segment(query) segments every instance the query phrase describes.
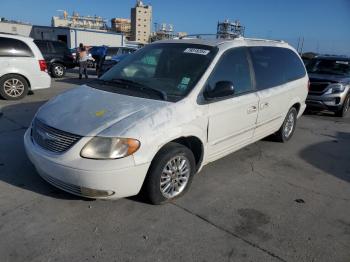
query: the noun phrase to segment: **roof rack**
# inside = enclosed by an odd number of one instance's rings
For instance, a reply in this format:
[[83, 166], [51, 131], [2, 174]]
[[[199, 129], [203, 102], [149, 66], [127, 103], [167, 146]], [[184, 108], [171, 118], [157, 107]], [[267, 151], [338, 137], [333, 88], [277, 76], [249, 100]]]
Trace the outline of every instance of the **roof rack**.
[[281, 43], [286, 43], [285, 41], [281, 40], [268, 39], [252, 38], [244, 38], [245, 40], [258, 41], [270, 42]]
[[230, 35], [230, 37], [222, 37], [222, 35], [220, 34], [191, 34], [183, 36], [182, 36], [177, 39], [184, 39], [193, 38], [202, 39], [202, 36], [215, 36], [216, 39], [232, 40], [238, 38], [242, 37], [239, 35]]

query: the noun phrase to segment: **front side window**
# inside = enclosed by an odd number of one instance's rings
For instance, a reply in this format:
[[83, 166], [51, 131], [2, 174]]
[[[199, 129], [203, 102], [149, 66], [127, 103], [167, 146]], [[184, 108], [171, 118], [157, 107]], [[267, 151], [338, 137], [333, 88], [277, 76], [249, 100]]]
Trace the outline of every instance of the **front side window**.
[[0, 57], [33, 57], [33, 54], [31, 50], [27, 44], [20, 40], [16, 39], [8, 38], [4, 37], [0, 37]]
[[169, 101], [178, 101], [187, 95], [193, 88], [199, 80], [211, 62], [217, 51], [217, 48], [203, 45], [185, 44], [154, 44], [143, 48], [129, 56], [116, 65], [99, 79], [105, 83], [111, 83], [115, 82], [116, 89], [114, 91], [118, 92], [118, 84], [127, 83], [130, 90], [139, 85], [139, 90], [146, 92], [152, 89], [157, 92], [164, 94], [165, 99]]
[[307, 69], [308, 73], [324, 74], [328, 74], [346, 76], [350, 77], [350, 60], [345, 60], [338, 59], [340, 60], [332, 59], [314, 59], [310, 61], [311, 62], [307, 65]]
[[284, 84], [291, 81], [299, 79], [305, 76], [306, 72], [303, 64], [300, 58], [291, 50], [287, 48], [271, 47], [263, 47], [251, 47], [249, 48], [252, 58], [256, 81], [257, 89], [261, 90], [273, 87]]
[[250, 70], [248, 61], [246, 48], [242, 47], [240, 48], [235, 48], [225, 52], [220, 59], [213, 72], [209, 78], [208, 83], [206, 88], [211, 89], [215, 87], [216, 83], [223, 81], [228, 81], [233, 83], [235, 90], [235, 95], [238, 95], [250, 92], [254, 90], [252, 83]]

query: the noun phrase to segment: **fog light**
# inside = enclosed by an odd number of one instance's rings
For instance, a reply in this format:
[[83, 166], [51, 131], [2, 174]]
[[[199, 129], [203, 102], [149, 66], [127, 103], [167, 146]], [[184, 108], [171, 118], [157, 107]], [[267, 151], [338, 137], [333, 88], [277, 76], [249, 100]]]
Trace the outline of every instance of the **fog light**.
[[82, 187], [81, 188], [81, 193], [83, 196], [90, 197], [106, 197], [111, 196], [115, 194], [115, 192], [108, 190], [99, 190], [93, 189]]

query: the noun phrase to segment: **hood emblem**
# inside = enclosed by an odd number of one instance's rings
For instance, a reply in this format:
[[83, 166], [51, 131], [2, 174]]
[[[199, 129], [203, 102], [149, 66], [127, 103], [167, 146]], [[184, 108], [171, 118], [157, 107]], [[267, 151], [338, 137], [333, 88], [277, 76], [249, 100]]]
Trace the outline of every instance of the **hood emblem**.
[[58, 138], [52, 135], [47, 132], [39, 130], [37, 130], [37, 134], [45, 141], [50, 141], [59, 142], [62, 141]]

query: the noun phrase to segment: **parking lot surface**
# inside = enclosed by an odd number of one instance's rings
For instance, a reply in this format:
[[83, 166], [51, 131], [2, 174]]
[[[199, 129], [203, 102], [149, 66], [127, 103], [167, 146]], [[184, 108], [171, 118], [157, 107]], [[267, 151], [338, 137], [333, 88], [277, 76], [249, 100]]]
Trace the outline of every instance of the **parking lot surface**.
[[159, 206], [153, 206], [136, 197], [112, 201], [92, 201], [73, 196], [51, 186], [40, 178], [25, 154], [23, 144], [23, 135], [37, 109], [48, 99], [86, 81], [76, 79], [77, 75], [71, 72], [64, 78], [52, 80], [52, 88], [35, 92], [19, 102], [0, 101], [0, 261], [345, 261], [350, 261], [350, 117], [338, 118], [328, 114], [306, 114], [299, 120], [297, 129], [292, 140], [285, 144], [263, 140], [206, 166], [194, 179], [191, 189], [185, 196], [173, 203]]

